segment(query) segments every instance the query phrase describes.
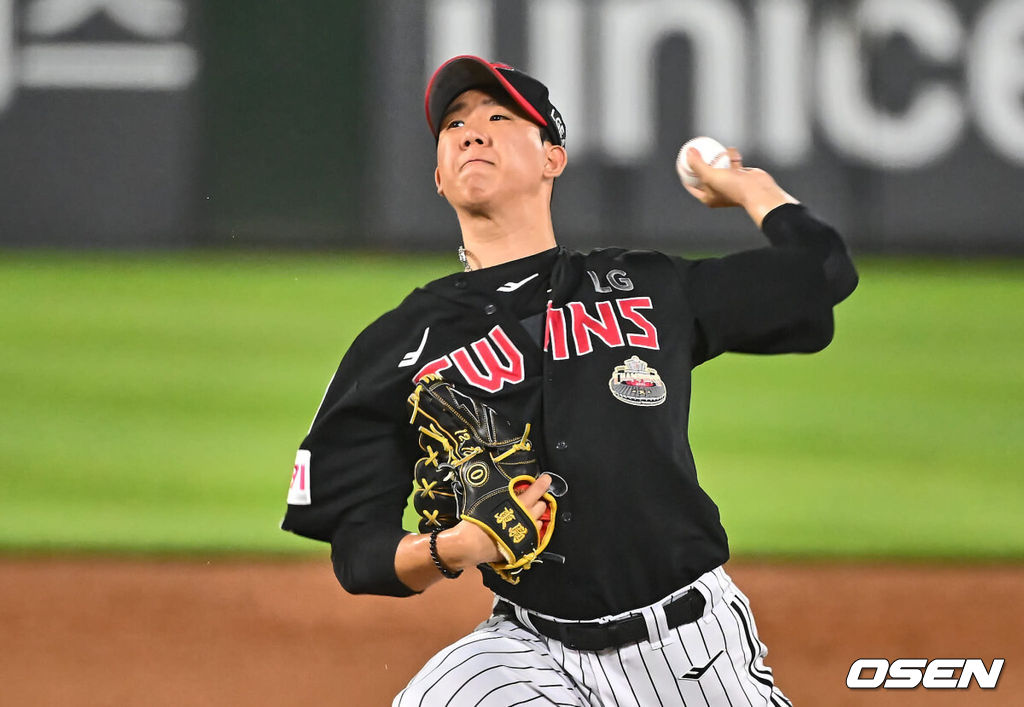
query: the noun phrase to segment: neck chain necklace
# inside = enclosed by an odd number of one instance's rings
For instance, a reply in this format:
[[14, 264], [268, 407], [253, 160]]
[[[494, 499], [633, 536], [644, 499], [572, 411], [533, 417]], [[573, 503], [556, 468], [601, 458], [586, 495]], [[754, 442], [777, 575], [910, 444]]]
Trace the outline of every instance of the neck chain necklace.
[[463, 245], [460, 245], [457, 250], [458, 256], [459, 261], [463, 266], [465, 272], [468, 272], [472, 270], [468, 262], [468, 252]]

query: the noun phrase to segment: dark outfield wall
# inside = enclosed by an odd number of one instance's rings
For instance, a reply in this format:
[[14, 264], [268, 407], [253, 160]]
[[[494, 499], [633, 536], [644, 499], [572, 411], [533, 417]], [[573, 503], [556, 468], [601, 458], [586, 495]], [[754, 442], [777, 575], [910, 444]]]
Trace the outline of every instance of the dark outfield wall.
[[196, 84], [201, 69], [197, 19], [190, 2], [85, 3], [66, 0], [0, 0], [0, 189], [4, 197], [0, 213], [0, 245], [136, 247], [179, 244], [196, 234], [198, 172], [196, 168], [197, 106]]
[[367, 54], [367, 3], [348, 0], [276, 0], [255, 2], [207, 2], [204, 7], [206, 73], [203, 84], [205, 137], [202, 148], [205, 235], [214, 241], [238, 244], [342, 244], [363, 240], [361, 225], [366, 188], [365, 172], [370, 115], [365, 87], [369, 58]]
[[[397, 0], [380, 5], [371, 55], [376, 62], [375, 102], [390, 116], [419, 116], [424, 77], [444, 57], [467, 51], [500, 58], [544, 77], [567, 123], [570, 167], [556, 190], [556, 223], [563, 240], [640, 243], [660, 247], [756, 243], [741, 215], [715, 214], [695, 208], [680, 188], [672, 166], [677, 147], [692, 134], [708, 134], [741, 147], [750, 162], [768, 167], [785, 186], [843, 228], [860, 249], [1024, 249], [1024, 0], [689, 0], [637, 0], [498, 2], [479, 0]], [[374, 160], [372, 197], [380, 237], [418, 241], [431, 223], [448, 223], [445, 240], [453, 244], [452, 222], [430, 185], [431, 144], [423, 129], [395, 129], [405, 123], [381, 123], [374, 139], [383, 152]]]
[[[732, 247], [759, 243], [741, 214], [702, 211], [681, 190], [673, 169], [674, 152], [692, 134], [709, 134], [741, 147], [750, 162], [768, 167], [781, 183], [843, 229], [859, 250], [1024, 251], [1024, 0], [408, 0], [229, 3], [142, 0], [132, 3], [93, 2], [93, 10], [80, 18], [82, 2], [0, 0], [0, 181], [8, 198], [0, 215], [0, 243], [100, 245], [215, 244], [307, 244], [454, 247], [458, 238], [454, 217], [432, 189], [433, 145], [423, 120], [422, 89], [431, 69], [444, 57], [469, 51], [511, 62], [545, 79], [567, 122], [570, 169], [558, 184], [555, 202], [557, 232], [570, 245], [619, 243], [677, 249]], [[94, 52], [81, 70], [84, 45], [107, 52]]]

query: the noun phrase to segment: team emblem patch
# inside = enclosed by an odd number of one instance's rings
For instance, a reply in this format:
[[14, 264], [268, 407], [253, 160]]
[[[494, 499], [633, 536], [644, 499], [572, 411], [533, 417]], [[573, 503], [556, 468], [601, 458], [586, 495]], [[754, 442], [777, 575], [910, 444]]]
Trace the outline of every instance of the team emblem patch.
[[616, 366], [609, 381], [609, 389], [615, 398], [625, 403], [638, 406], [656, 406], [662, 404], [667, 396], [667, 390], [663, 381], [656, 370], [649, 367], [647, 363], [635, 355], [624, 361], [623, 365]]

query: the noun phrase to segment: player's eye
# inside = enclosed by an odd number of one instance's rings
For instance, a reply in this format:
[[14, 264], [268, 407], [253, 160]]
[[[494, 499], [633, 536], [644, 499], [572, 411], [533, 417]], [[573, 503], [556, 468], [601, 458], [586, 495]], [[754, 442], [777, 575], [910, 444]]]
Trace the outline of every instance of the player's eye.
[[464, 121], [458, 119], [454, 119], [447, 124], [446, 129], [456, 128], [464, 126]]
[[510, 118], [506, 115], [502, 114], [495, 114], [490, 117], [490, 121], [495, 121], [506, 120]]

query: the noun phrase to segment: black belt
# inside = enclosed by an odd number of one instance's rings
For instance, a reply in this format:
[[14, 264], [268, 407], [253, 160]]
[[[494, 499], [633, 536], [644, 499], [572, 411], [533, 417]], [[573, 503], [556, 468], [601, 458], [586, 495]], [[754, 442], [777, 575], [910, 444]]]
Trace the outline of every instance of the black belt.
[[[538, 633], [561, 642], [572, 650], [597, 651], [643, 641], [648, 639], [647, 624], [643, 616], [638, 614], [605, 623], [590, 622], [576, 623], [557, 622], [541, 618], [529, 612], [529, 619]], [[698, 620], [703, 614], [706, 600], [698, 590], [692, 588], [664, 606], [669, 630]], [[512, 605], [499, 598], [494, 607], [493, 614], [505, 616], [519, 625], [523, 625], [516, 616]]]

